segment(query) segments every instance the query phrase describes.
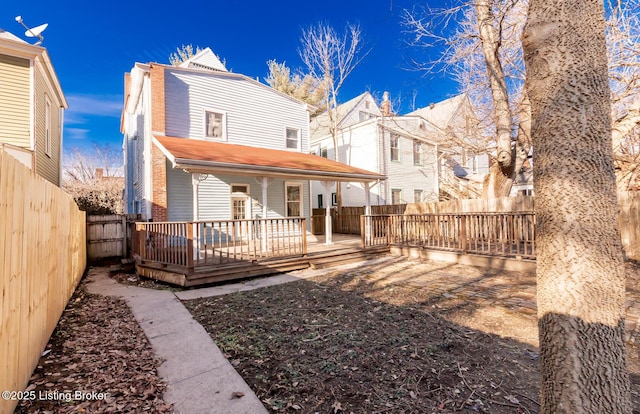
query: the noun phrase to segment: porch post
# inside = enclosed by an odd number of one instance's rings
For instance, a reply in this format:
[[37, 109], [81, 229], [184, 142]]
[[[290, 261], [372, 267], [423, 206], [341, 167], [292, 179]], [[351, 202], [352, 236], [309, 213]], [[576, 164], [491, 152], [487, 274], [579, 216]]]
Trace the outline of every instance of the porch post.
[[330, 187], [333, 182], [326, 181], [322, 182], [324, 189], [324, 197], [326, 206], [325, 209], [325, 245], [332, 245], [332, 232], [331, 207], [331, 198]]
[[365, 230], [365, 242], [368, 243], [371, 239], [371, 214], [370, 191], [370, 186], [369, 182], [364, 182], [365, 198], [365, 209], [364, 211], [365, 215], [365, 219], [364, 223], [365, 227], [364, 232]]
[[267, 177], [261, 177], [262, 203], [262, 220], [261, 224], [262, 228], [261, 231], [262, 235], [261, 240], [261, 247], [263, 252], [267, 252], [267, 220], [266, 222], [268, 211], [267, 201], [268, 199], [268, 188], [269, 182]]
[[[199, 185], [202, 180], [206, 179], [206, 175], [191, 173], [192, 178], [193, 216], [193, 221], [199, 221]], [[197, 259], [199, 256], [199, 242], [198, 238], [199, 232], [192, 228], [190, 233], [192, 237], [192, 243], [193, 259]], [[197, 224], [187, 224], [187, 226], [200, 226]]]

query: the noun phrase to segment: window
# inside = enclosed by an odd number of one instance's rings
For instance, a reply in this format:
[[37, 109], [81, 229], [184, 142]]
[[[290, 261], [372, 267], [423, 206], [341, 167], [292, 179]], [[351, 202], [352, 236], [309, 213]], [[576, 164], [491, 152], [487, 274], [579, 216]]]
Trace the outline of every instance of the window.
[[288, 128], [287, 126], [286, 131], [286, 148], [291, 149], [298, 149], [300, 140], [299, 137], [299, 129], [293, 128]]
[[367, 112], [361, 111], [359, 111], [359, 122], [362, 122], [371, 119], [373, 116], [373, 114]]
[[324, 208], [323, 205], [323, 196], [322, 194], [318, 194], [318, 207], [319, 209]]
[[205, 137], [215, 139], [223, 139], [225, 131], [224, 130], [225, 117], [223, 113], [213, 112], [209, 111], [205, 111]]
[[414, 192], [414, 203], [419, 203], [423, 202], [423, 191], [418, 189], [415, 189]]
[[327, 147], [324, 147], [320, 149], [320, 156], [326, 158], [328, 158], [328, 152]]
[[402, 203], [402, 190], [400, 189], [393, 189], [391, 190], [392, 200], [392, 204], [396, 205]]
[[231, 192], [231, 220], [242, 220], [250, 218], [250, 207], [249, 186], [244, 184], [232, 184], [230, 188]]
[[367, 109], [371, 109], [371, 102], [369, 101], [365, 101], [365, 108]]
[[394, 134], [390, 136], [390, 160], [393, 161], [399, 161], [399, 136]]
[[422, 143], [418, 140], [414, 140], [413, 143], [413, 153], [414, 165], [421, 165], [423, 164], [422, 157]]
[[45, 95], [45, 135], [44, 139], [45, 147], [45, 154], [50, 157], [52, 152], [51, 127], [51, 103], [47, 95]]
[[295, 184], [285, 183], [286, 209], [286, 217], [300, 217], [302, 214], [302, 184]]

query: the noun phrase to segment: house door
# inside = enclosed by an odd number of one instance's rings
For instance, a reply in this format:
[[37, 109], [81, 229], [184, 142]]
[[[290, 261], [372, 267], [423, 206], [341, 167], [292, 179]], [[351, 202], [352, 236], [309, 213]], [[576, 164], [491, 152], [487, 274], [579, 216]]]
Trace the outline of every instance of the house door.
[[[250, 198], [248, 194], [248, 186], [244, 185], [232, 185], [231, 204], [231, 220], [247, 220], [251, 218], [250, 203]], [[234, 223], [234, 237], [239, 238], [247, 237], [250, 234], [249, 223], [242, 221]]]

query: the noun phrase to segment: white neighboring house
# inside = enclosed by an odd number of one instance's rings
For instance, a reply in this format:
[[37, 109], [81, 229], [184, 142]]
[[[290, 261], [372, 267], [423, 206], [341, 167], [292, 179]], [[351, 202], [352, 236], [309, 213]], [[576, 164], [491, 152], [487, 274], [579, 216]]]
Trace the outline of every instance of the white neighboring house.
[[481, 196], [484, 176], [489, 172], [490, 158], [485, 138], [480, 130], [479, 121], [467, 94], [460, 94], [450, 98], [419, 109], [406, 115], [411, 116], [419, 116], [438, 128], [444, 134], [441, 143], [441, 148], [445, 154], [442, 161], [439, 179], [441, 197], [456, 199], [461, 198], [475, 198]]
[[208, 47], [179, 66], [136, 63], [125, 77], [125, 102], [122, 119], [123, 145], [125, 161], [125, 213], [141, 214], [145, 220], [166, 221], [228, 220], [267, 218], [310, 217], [310, 180], [370, 182], [385, 178], [379, 174], [341, 164], [309, 154], [309, 112], [314, 109], [247, 76], [229, 72], [213, 52]]
[[[460, 152], [457, 143], [469, 138], [469, 131], [463, 127], [477, 120], [469, 115], [468, 100], [462, 95], [402, 116], [391, 114], [389, 101], [386, 93], [379, 108], [370, 92], [366, 92], [338, 107], [337, 118], [338, 161], [360, 168], [376, 172], [387, 177], [387, 181], [382, 181], [372, 187], [371, 204], [381, 205], [438, 201], [443, 193], [448, 193], [450, 198], [467, 198], [470, 191], [464, 184], [468, 176], [478, 176], [481, 183], [481, 173], [488, 171], [488, 155], [462, 153], [462, 157], [453, 155]], [[333, 160], [335, 152], [333, 140], [329, 128], [329, 118], [326, 112], [313, 118], [311, 122], [311, 152]], [[365, 201], [364, 186], [358, 183], [342, 183], [342, 206], [363, 206]], [[325, 208], [327, 204], [322, 186], [315, 184], [312, 188], [314, 208]], [[335, 206], [335, 196], [330, 203]], [[335, 185], [330, 192], [335, 193]]]

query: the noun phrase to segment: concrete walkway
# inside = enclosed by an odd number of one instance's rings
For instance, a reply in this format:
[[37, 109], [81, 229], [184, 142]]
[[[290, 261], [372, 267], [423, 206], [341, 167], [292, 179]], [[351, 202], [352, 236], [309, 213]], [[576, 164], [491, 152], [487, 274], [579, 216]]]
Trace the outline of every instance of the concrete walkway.
[[[163, 399], [168, 403], [174, 403], [174, 413], [213, 414], [257, 414], [269, 412], [225, 357], [202, 326], [196, 322], [180, 301], [221, 295], [271, 286], [316, 276], [337, 270], [349, 270], [360, 266], [398, 260], [386, 257], [337, 267], [331, 269], [305, 270], [232, 284], [177, 292], [144, 288], [120, 284], [111, 278], [107, 268], [97, 267], [88, 269], [87, 288], [89, 293], [118, 297], [125, 300], [148, 339], [157, 357], [163, 362], [158, 369], [158, 373], [168, 385]], [[241, 398], [233, 397], [239, 393], [243, 394]]]
[[[127, 302], [133, 314], [145, 333], [157, 357], [162, 361], [157, 373], [167, 382], [167, 389], [164, 396], [165, 402], [174, 403], [174, 413], [256, 414], [269, 412], [224, 356], [203, 327], [194, 320], [191, 315], [172, 292], [124, 285], [118, 283], [110, 278], [106, 268], [91, 268], [88, 273], [88, 281], [87, 288], [90, 293], [120, 297]], [[237, 393], [243, 393], [241, 398], [234, 397]]]

